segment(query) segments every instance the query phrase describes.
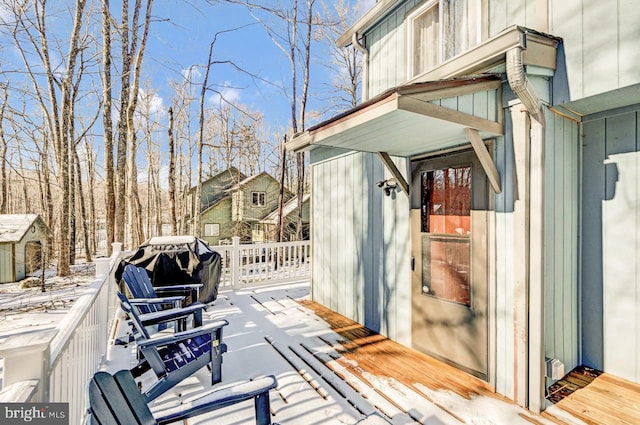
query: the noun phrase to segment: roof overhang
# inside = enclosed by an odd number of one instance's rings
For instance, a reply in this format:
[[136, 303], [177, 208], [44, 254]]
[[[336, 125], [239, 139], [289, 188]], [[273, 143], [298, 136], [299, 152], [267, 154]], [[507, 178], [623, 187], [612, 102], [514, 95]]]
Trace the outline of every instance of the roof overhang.
[[[481, 76], [410, 84], [392, 89], [369, 101], [347, 112], [296, 135], [286, 145], [287, 150], [298, 151], [307, 150], [322, 146], [369, 152], [386, 152], [391, 155], [406, 157], [425, 152], [468, 143], [466, 128], [475, 128], [484, 139], [504, 134], [501, 110], [501, 80], [499, 76], [487, 75]], [[480, 99], [487, 99], [485, 104], [477, 107], [473, 104]], [[476, 109], [482, 110], [482, 114], [475, 114]]]

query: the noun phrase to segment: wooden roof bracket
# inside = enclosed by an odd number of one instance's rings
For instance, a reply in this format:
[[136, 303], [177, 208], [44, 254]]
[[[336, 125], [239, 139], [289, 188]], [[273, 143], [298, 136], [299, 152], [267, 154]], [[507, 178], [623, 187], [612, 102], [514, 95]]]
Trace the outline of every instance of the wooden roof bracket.
[[497, 194], [501, 193], [501, 181], [500, 176], [492, 157], [488, 151], [477, 129], [466, 127], [465, 131], [469, 140], [471, 143], [475, 153], [479, 160], [487, 176], [492, 187]]
[[393, 176], [404, 193], [408, 196], [409, 194], [409, 186], [407, 181], [401, 173], [387, 152], [378, 152], [379, 157], [387, 169]]

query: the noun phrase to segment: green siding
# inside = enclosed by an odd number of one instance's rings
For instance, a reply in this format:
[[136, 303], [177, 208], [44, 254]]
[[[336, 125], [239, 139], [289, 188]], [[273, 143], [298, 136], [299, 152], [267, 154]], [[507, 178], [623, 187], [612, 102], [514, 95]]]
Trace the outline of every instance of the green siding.
[[[410, 345], [410, 287], [409, 208], [407, 195], [398, 191], [393, 198], [384, 196], [374, 183], [388, 177], [378, 156], [367, 153], [353, 153], [313, 164], [312, 236], [313, 258], [312, 293], [315, 300], [342, 314], [392, 338], [406, 345]], [[404, 160], [395, 159], [402, 170], [407, 166]]]
[[[229, 239], [233, 236], [239, 236], [243, 242], [251, 242], [251, 224], [262, 219], [277, 208], [279, 192], [279, 183], [272, 177], [266, 173], [262, 173], [247, 181], [238, 188], [232, 189], [237, 191], [222, 198], [217, 194], [218, 202], [203, 212], [200, 219], [201, 226], [200, 233], [203, 239], [212, 245], [218, 245], [221, 239]], [[204, 236], [205, 224], [216, 224], [220, 225], [220, 236]], [[252, 203], [252, 192], [265, 192], [265, 206], [254, 206]], [[284, 198], [285, 202], [292, 198], [292, 194], [286, 189]], [[240, 208], [240, 213], [235, 215], [236, 208]], [[233, 219], [235, 217], [241, 218], [241, 222]], [[242, 193], [241, 197], [233, 196]], [[237, 198], [241, 198], [240, 203]]]
[[640, 325], [637, 319], [640, 315], [640, 200], [640, 104], [629, 108], [585, 118], [583, 126], [584, 153], [582, 205], [583, 212], [582, 239], [583, 260], [582, 265], [582, 280], [583, 326], [582, 330], [585, 362], [608, 372], [636, 382], [640, 382]]
[[621, 0], [604, 1], [600, 0], [551, 0], [549, 5], [550, 15], [550, 33], [563, 38], [570, 99], [572, 101], [599, 94], [612, 90], [640, 83], [640, 68], [638, 64], [637, 44], [640, 37], [640, 15], [636, 2]]
[[536, 2], [539, 0], [489, 0], [489, 37], [495, 36], [506, 28], [514, 25], [518, 25], [530, 28], [536, 28], [535, 16]]
[[578, 297], [578, 255], [579, 157], [579, 147], [578, 124], [547, 111], [546, 118], [545, 187], [545, 202], [544, 235], [545, 241], [544, 264], [544, 311], [545, 357], [561, 359], [565, 366], [565, 370], [569, 371], [580, 364], [579, 358]]
[[411, 9], [421, 2], [417, 0], [411, 0], [402, 4], [366, 34], [366, 44], [369, 51], [369, 96], [373, 97], [389, 88], [400, 85], [407, 80], [406, 61], [406, 29], [404, 23], [404, 19]]
[[11, 243], [2, 243], [0, 246], [0, 283], [6, 283], [15, 281], [14, 271], [13, 244]]

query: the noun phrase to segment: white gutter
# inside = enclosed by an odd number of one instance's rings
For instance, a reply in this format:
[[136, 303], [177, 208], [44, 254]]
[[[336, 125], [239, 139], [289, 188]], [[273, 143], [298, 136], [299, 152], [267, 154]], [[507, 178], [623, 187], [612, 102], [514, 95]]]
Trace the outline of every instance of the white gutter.
[[360, 43], [357, 32], [352, 33], [352, 43], [355, 48], [362, 53], [362, 74], [361, 78], [362, 92], [362, 98], [361, 102], [365, 102], [369, 98], [368, 83], [368, 73], [369, 53], [365, 46]]

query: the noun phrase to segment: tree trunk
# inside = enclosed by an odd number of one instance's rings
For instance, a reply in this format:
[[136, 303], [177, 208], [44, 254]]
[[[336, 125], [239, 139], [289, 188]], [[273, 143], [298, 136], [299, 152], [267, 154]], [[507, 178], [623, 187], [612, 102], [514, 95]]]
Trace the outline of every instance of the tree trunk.
[[89, 218], [88, 216], [89, 224], [89, 237], [90, 249], [92, 253], [97, 253], [96, 223], [95, 186], [95, 164], [96, 158], [93, 152], [92, 144], [85, 138], [85, 145], [87, 161], [87, 172], [88, 188]]
[[7, 169], [7, 163], [8, 165], [7, 157], [8, 143], [5, 138], [4, 131], [4, 121], [6, 108], [8, 100], [8, 86], [4, 85], [3, 88], [2, 99], [2, 103], [0, 106], [0, 214], [7, 214], [8, 212], [7, 198], [8, 194]]
[[121, 38], [122, 72], [121, 78], [120, 111], [118, 125], [118, 134], [116, 158], [115, 187], [116, 202], [115, 207], [115, 239], [124, 243], [125, 247], [131, 248], [128, 239], [125, 239], [125, 229], [126, 225], [125, 218], [126, 207], [127, 149], [127, 113], [130, 97], [131, 54], [129, 47], [129, 0], [123, 0], [122, 5], [120, 34]]
[[104, 140], [105, 195], [106, 223], [106, 247], [107, 255], [111, 255], [112, 251], [112, 244], [115, 240], [115, 211], [116, 207], [115, 182], [113, 147], [112, 100], [112, 93], [111, 88], [112, 84], [111, 73], [111, 27], [110, 23], [111, 17], [109, 9], [109, 0], [102, 0], [102, 38], [103, 42], [102, 55], [103, 122]]
[[286, 168], [286, 151], [285, 146], [287, 138], [285, 134], [281, 150], [281, 158], [279, 182], [280, 184], [279, 190], [278, 205], [278, 219], [276, 228], [277, 242], [284, 242], [284, 220], [283, 213], [284, 195]]
[[202, 169], [204, 138], [204, 104], [208, 81], [209, 74], [212, 61], [213, 51], [215, 41], [215, 37], [211, 43], [204, 77], [201, 89], [199, 104], [199, 120], [198, 135], [197, 150], [198, 154], [197, 171], [197, 177], [196, 190], [194, 204], [195, 204], [193, 218], [194, 227], [193, 232], [195, 236], [200, 236], [201, 232], [200, 225], [200, 202], [202, 187]]
[[80, 214], [82, 226], [83, 241], [85, 254], [85, 262], [93, 262], [92, 257], [89, 234], [88, 218], [86, 212], [84, 193], [82, 182], [82, 176], [78, 154], [74, 151], [75, 162], [76, 166], [76, 171], [78, 199], [80, 208]]
[[176, 212], [175, 173], [175, 144], [173, 136], [174, 121], [173, 110], [170, 106], [168, 109], [169, 126], [168, 131], [168, 142], [169, 160], [168, 181], [169, 209], [170, 216], [171, 230], [171, 235], [177, 235], [177, 217]]

